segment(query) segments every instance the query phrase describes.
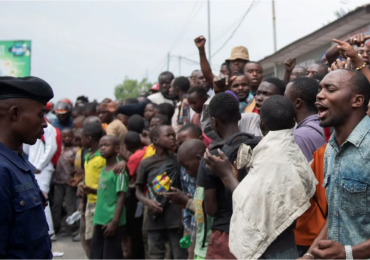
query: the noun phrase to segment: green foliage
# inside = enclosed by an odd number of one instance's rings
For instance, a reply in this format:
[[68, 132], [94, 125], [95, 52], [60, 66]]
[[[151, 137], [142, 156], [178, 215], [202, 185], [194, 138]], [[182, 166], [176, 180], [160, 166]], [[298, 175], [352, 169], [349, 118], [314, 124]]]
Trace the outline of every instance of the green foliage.
[[115, 96], [117, 100], [124, 100], [130, 98], [137, 98], [140, 94], [141, 92], [145, 91], [149, 91], [150, 88], [153, 84], [147, 81], [149, 80], [145, 78], [139, 82], [136, 80], [128, 79], [130, 78], [126, 77], [125, 78], [122, 84], [117, 85], [115, 88]]

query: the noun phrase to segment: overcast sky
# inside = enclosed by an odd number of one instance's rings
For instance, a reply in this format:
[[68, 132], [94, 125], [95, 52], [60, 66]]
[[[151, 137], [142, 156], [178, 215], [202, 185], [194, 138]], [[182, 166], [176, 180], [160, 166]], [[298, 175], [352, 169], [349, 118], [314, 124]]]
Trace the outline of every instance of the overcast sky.
[[[140, 80], [147, 75], [151, 82], [155, 82], [160, 72], [166, 69], [167, 54], [170, 50], [172, 56], [183, 56], [191, 60], [199, 61], [193, 38], [203, 34], [208, 40], [207, 19], [207, 1], [142, 1], [88, 2], [84, 1], [56, 2], [49, 1], [39, 2], [0, 1], [0, 40], [32, 40], [32, 64], [31, 75], [43, 78], [54, 88], [55, 100], [67, 97], [73, 100], [80, 95], [86, 95], [99, 101], [106, 97], [114, 98], [114, 87], [127, 77]], [[356, 7], [370, 2], [370, 0], [299, 0], [292, 1], [276, 0], [277, 49], [279, 49], [335, 20], [334, 11], [339, 9], [352, 10]], [[273, 53], [272, 13], [271, 0], [256, 0], [256, 4], [247, 15], [232, 39], [211, 60], [213, 69], [218, 72], [219, 66], [230, 54], [232, 47], [242, 45], [248, 47], [251, 60], [258, 60]], [[253, 1], [211, 1], [211, 25], [212, 53], [219, 49], [230, 35]], [[188, 75], [200, 66], [184, 59], [181, 63], [181, 75]], [[170, 61], [170, 69], [176, 76], [180, 75], [178, 57], [172, 57]]]

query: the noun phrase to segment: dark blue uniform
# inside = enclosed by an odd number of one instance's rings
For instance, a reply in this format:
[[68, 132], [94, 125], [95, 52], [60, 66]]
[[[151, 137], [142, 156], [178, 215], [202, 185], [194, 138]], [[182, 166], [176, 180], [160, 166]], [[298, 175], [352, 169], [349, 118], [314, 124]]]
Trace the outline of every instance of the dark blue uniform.
[[34, 175], [35, 168], [23, 158], [0, 142], [0, 258], [18, 258], [39, 259], [52, 258], [51, 245], [51, 241], [48, 232], [48, 226], [44, 211], [43, 202], [45, 199], [40, 190]]

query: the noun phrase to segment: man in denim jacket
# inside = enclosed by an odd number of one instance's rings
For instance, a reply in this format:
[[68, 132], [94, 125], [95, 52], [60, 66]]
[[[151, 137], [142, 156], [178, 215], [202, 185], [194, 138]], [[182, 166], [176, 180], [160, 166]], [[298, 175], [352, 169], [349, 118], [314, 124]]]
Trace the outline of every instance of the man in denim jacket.
[[370, 119], [366, 114], [370, 93], [370, 83], [360, 72], [341, 69], [329, 73], [320, 83], [316, 104], [321, 127], [334, 127], [335, 131], [332, 135], [326, 148], [324, 162], [324, 184], [328, 205], [328, 216], [321, 231], [304, 257], [322, 259], [358, 259], [370, 257], [370, 206], [370, 178], [369, 170], [370, 166]]

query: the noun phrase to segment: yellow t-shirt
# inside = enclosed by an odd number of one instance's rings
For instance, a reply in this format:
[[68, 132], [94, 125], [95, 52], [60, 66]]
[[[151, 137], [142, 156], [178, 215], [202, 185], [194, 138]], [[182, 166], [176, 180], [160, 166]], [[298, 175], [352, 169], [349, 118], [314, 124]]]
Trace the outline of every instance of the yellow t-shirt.
[[155, 148], [153, 144], [150, 144], [147, 148], [142, 160], [143, 160], [154, 155], [155, 153]]
[[[105, 167], [106, 163], [106, 162], [105, 158], [101, 157], [100, 152], [99, 150], [96, 152], [91, 156], [88, 152], [85, 158], [85, 185], [91, 188], [96, 189], [98, 188], [98, 184], [100, 172], [103, 167]], [[87, 199], [88, 203], [96, 203], [97, 199], [97, 195], [95, 194], [88, 194]]]

